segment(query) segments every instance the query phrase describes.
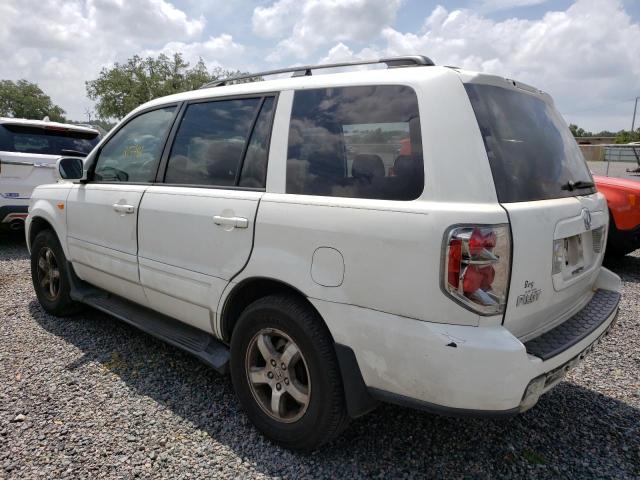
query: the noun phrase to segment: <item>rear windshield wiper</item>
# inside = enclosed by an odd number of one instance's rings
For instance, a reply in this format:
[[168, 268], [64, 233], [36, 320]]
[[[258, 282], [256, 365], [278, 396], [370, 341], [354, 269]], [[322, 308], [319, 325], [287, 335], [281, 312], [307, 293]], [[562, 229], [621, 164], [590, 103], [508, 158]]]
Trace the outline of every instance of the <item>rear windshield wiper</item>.
[[580, 180], [575, 182], [570, 180], [566, 183], [560, 186], [562, 190], [572, 191], [576, 189], [581, 189], [592, 188], [596, 185], [592, 181], [588, 181]]

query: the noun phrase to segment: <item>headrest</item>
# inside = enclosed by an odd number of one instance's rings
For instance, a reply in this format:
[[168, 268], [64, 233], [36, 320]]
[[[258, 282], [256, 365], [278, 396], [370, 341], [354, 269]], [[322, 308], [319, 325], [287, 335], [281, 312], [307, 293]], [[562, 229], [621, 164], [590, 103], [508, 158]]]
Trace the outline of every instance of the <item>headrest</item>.
[[396, 158], [393, 169], [395, 176], [399, 177], [403, 177], [414, 176], [416, 168], [416, 163], [412, 156], [408, 155], [401, 155]]
[[371, 154], [357, 154], [352, 165], [352, 176], [355, 178], [365, 178], [370, 180], [374, 177], [385, 177], [385, 170], [383, 162], [379, 155]]

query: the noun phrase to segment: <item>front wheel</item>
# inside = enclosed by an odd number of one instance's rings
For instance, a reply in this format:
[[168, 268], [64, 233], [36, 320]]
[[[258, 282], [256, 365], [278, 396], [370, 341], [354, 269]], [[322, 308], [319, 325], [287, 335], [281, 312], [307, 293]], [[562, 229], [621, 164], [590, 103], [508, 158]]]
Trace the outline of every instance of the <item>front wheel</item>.
[[331, 336], [318, 315], [304, 300], [285, 295], [274, 295], [257, 300], [243, 312], [234, 330], [231, 345], [231, 376], [237, 396], [250, 419], [265, 436], [288, 448], [299, 450], [311, 450], [334, 438], [342, 431], [348, 422], [340, 373]]
[[67, 269], [67, 262], [61, 246], [55, 234], [50, 230], [44, 230], [37, 235], [31, 247], [31, 272], [34, 289], [39, 302], [46, 312], [56, 316], [69, 316], [80, 310], [79, 304], [73, 301], [70, 296], [70, 284]]

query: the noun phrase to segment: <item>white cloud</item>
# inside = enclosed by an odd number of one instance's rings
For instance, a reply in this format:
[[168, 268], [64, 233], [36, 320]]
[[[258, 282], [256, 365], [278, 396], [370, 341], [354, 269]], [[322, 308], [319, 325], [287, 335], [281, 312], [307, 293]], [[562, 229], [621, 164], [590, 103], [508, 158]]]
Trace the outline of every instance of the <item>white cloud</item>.
[[252, 23], [253, 31], [256, 35], [267, 38], [275, 38], [285, 36], [294, 25], [296, 21], [296, 14], [300, 9], [300, 0], [280, 0], [268, 7], [256, 7], [253, 12]]
[[548, 0], [480, 0], [478, 9], [481, 11], [496, 11], [513, 9], [514, 8], [530, 6], [543, 4], [548, 2]]
[[234, 41], [232, 36], [227, 34], [223, 34], [217, 37], [209, 37], [209, 39], [203, 42], [193, 42], [189, 43], [181, 42], [169, 42], [160, 49], [145, 51], [143, 55], [148, 55], [155, 56], [161, 53], [168, 55], [172, 55], [180, 52], [188, 63], [195, 64], [201, 57], [208, 67], [217, 67], [224, 66], [230, 68], [239, 68], [245, 65], [244, 59], [242, 57], [245, 51], [245, 46]]
[[88, 0], [86, 6], [89, 22], [98, 30], [121, 38], [157, 41], [158, 37], [163, 38], [170, 38], [175, 35], [192, 37], [202, 32], [206, 21], [202, 18], [196, 19], [189, 19], [186, 14], [165, 0]]
[[[101, 68], [124, 61], [134, 55], [181, 52], [190, 63], [201, 57], [211, 66], [253, 71], [298, 63], [312, 63], [312, 59], [333, 62], [400, 54], [426, 54], [439, 64], [454, 65], [500, 74], [530, 83], [550, 92], [567, 118], [590, 130], [629, 128], [633, 97], [640, 94], [640, 64], [637, 60], [637, 47], [640, 43], [640, 25], [625, 12], [622, 0], [577, 0], [564, 11], [550, 11], [538, 19], [518, 19], [516, 7], [538, 3], [544, 0], [468, 0], [469, 10], [436, 7], [416, 30], [406, 30], [396, 25], [395, 17], [405, 3], [404, 21], [421, 8], [401, 0], [263, 0], [260, 7], [249, 6], [250, 0], [130, 0], [0, 0], [0, 78], [16, 79], [23, 78], [36, 82], [74, 119], [81, 119], [91, 102], [86, 98], [85, 81], [96, 78]], [[486, 12], [512, 8], [509, 20], [495, 21]]]
[[404, 0], [279, 0], [269, 7], [257, 7], [254, 11], [252, 21], [254, 33], [265, 37], [274, 38], [286, 37], [277, 44], [274, 50], [267, 59], [271, 61], [278, 61], [290, 55], [300, 59], [307, 57], [319, 47], [335, 41], [353, 41], [364, 42], [374, 40], [383, 28], [394, 23], [396, 14]]
[[[54, 101], [65, 109], [71, 119], [81, 119], [85, 109], [92, 105], [85, 95], [85, 81], [95, 78], [102, 67], [124, 60], [149, 48], [159, 49], [172, 43], [186, 42], [201, 34], [205, 25], [204, 18], [192, 18], [165, 0], [74, 0], [62, 2], [51, 0], [6, 0], [0, 3], [0, 70], [3, 78], [14, 79], [25, 78], [38, 84]], [[200, 46], [203, 53], [218, 50], [237, 50], [237, 46], [230, 37], [221, 36], [193, 46], [190, 51], [196, 51]]]
[[538, 20], [509, 19], [502, 21], [495, 21], [469, 10], [448, 10], [441, 6], [435, 8], [418, 33], [404, 33], [390, 27], [383, 29], [384, 45], [352, 53], [348, 45], [338, 43], [325, 58], [350, 58], [375, 57], [384, 55], [425, 54], [438, 63], [500, 74], [529, 83], [549, 92], [555, 99], [560, 110], [570, 121], [577, 122], [589, 129], [627, 128], [630, 101], [640, 90], [640, 64], [637, 60], [637, 49], [632, 47], [640, 45], [640, 25], [633, 22], [617, 0], [578, 0], [565, 11], [549, 12]]

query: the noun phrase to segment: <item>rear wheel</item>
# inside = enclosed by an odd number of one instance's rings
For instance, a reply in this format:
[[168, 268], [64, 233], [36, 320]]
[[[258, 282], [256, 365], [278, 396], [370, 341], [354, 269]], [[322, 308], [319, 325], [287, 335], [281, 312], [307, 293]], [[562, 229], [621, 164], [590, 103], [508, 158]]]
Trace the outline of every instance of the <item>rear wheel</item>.
[[55, 234], [50, 230], [44, 230], [37, 235], [31, 247], [31, 269], [33, 286], [39, 302], [47, 313], [58, 316], [70, 316], [80, 310], [80, 305], [72, 300], [70, 296], [70, 286], [65, 255]]
[[301, 299], [286, 295], [274, 295], [258, 300], [246, 308], [234, 329], [231, 345], [231, 374], [236, 393], [249, 418], [264, 435], [285, 447], [298, 450], [314, 449], [338, 435], [348, 422], [340, 373], [331, 336], [316, 312]]

